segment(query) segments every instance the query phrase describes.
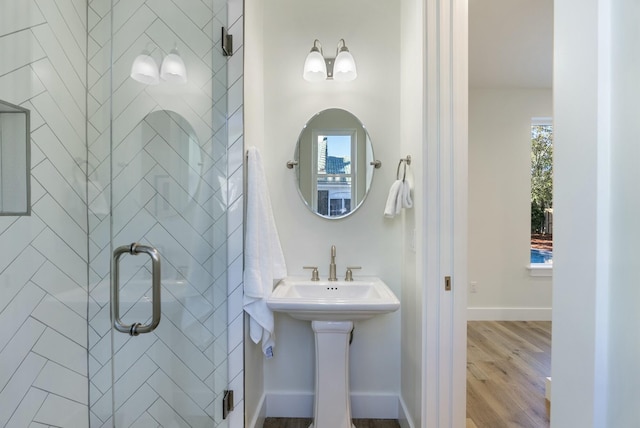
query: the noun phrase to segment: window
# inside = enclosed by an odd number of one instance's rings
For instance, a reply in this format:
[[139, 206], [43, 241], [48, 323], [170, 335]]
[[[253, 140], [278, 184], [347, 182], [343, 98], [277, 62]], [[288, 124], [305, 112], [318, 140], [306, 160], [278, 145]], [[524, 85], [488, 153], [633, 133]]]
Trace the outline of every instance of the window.
[[314, 135], [314, 141], [315, 145], [314, 152], [316, 159], [314, 163], [317, 167], [315, 171], [314, 178], [315, 211], [322, 215], [332, 217], [345, 215], [351, 211], [351, 202], [354, 197], [353, 177], [352, 172], [353, 150], [355, 143], [355, 130], [343, 131], [319, 132]]
[[538, 118], [532, 120], [531, 131], [531, 261], [531, 265], [551, 265], [553, 260], [553, 130], [550, 118]]

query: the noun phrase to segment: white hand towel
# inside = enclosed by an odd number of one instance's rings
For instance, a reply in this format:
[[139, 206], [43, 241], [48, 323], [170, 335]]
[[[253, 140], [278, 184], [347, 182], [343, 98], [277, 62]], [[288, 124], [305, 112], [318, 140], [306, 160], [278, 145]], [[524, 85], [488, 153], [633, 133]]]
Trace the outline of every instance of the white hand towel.
[[384, 216], [391, 218], [401, 213], [402, 208], [412, 208], [411, 188], [408, 181], [396, 180], [391, 186], [385, 207]]
[[408, 181], [403, 181], [402, 184], [402, 208], [412, 208], [413, 203], [412, 202], [411, 193], [411, 189]]
[[[385, 217], [393, 218], [396, 215], [400, 213], [401, 205], [401, 198], [400, 198], [402, 182], [401, 180], [397, 180], [391, 185], [385, 207], [384, 214]], [[397, 203], [400, 202], [400, 205]]]
[[271, 358], [275, 347], [274, 318], [272, 311], [267, 307], [266, 300], [271, 294], [275, 283], [286, 276], [286, 265], [273, 215], [272, 208], [260, 153], [254, 146], [247, 149], [247, 199], [245, 247], [244, 292], [243, 302], [244, 310], [250, 315], [250, 336], [254, 343], [262, 342], [262, 350], [267, 358]]

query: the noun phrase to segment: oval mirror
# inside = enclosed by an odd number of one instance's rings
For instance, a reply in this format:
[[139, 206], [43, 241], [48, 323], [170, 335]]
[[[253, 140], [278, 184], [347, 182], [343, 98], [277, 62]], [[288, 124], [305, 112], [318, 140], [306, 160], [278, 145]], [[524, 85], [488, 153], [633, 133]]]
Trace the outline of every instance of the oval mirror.
[[299, 194], [309, 209], [314, 213], [324, 218], [331, 219], [343, 218], [354, 212], [361, 206], [371, 187], [374, 167], [372, 163], [374, 159], [371, 140], [364, 126], [357, 117], [345, 110], [333, 108], [319, 112], [310, 119], [300, 133], [295, 152], [296, 170]]

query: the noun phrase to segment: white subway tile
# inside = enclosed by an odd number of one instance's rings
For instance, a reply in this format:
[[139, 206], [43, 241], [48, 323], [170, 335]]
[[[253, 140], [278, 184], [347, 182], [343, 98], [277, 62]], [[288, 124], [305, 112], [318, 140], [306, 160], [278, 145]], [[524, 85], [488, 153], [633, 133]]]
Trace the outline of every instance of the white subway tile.
[[0, 392], [8, 382], [10, 378], [20, 365], [45, 329], [45, 326], [29, 317], [25, 322], [15, 333], [16, 333], [0, 353]]
[[47, 363], [45, 359], [32, 353], [30, 353], [23, 361], [19, 368], [15, 372], [8, 383], [0, 393], [0, 402], [2, 405], [0, 408], [0, 426], [6, 426], [8, 421], [11, 417], [13, 412], [20, 404], [22, 400], [28, 392], [31, 387], [32, 383], [38, 375], [43, 366]]
[[173, 382], [195, 402], [199, 406], [203, 408], [213, 400], [214, 392], [200, 379], [207, 378], [198, 373], [198, 376], [177, 357], [167, 346], [160, 342], [156, 342], [148, 353], [149, 357], [156, 363], [165, 374], [171, 378]]
[[7, 0], [0, 0], [0, 8], [3, 12], [0, 16], [0, 28], [2, 29], [2, 33], [8, 34], [37, 25], [44, 23], [45, 20], [37, 6], [31, 2]]
[[50, 393], [35, 417], [35, 422], [61, 427], [88, 428], [88, 421], [87, 414], [88, 410], [87, 406]]
[[5, 427], [8, 428], [16, 428], [36, 426], [48, 427], [46, 425], [34, 424], [30, 424], [32, 421], [35, 415], [48, 395], [47, 393], [36, 388], [30, 388], [29, 390], [18, 406]]
[[81, 375], [62, 366], [49, 360], [33, 383], [33, 386], [43, 390], [82, 404], [88, 404], [87, 384], [88, 380], [86, 376]]
[[87, 376], [87, 358], [86, 356], [87, 350], [59, 333], [51, 329], [47, 329], [37, 342], [33, 348], [34, 352], [83, 376]]
[[75, 342], [82, 347], [86, 347], [87, 337], [87, 320], [80, 316], [51, 296], [47, 295], [32, 313], [32, 316], [41, 322], [57, 331]]
[[35, 247], [44, 254], [46, 254], [49, 261], [62, 270], [78, 284], [86, 284], [87, 279], [86, 264], [86, 260], [77, 253], [49, 229], [46, 229], [31, 242]]
[[171, 403], [171, 407], [192, 426], [198, 426], [203, 425], [203, 422], [208, 420], [207, 414], [179, 388], [163, 371], [158, 371], [150, 378], [149, 383], [153, 388], [166, 402]]

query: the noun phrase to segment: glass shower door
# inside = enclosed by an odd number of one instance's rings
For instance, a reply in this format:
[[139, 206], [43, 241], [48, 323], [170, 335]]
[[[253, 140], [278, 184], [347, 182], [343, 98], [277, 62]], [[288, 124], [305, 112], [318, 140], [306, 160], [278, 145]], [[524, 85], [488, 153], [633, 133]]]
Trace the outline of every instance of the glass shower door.
[[[220, 52], [220, 23], [227, 9], [207, 0], [156, 0], [144, 2], [113, 2], [111, 30], [111, 62], [110, 127], [108, 162], [110, 181], [109, 253], [113, 256], [109, 284], [117, 287], [117, 301], [109, 304], [112, 322], [115, 307], [120, 322], [133, 328], [110, 329], [108, 347], [104, 338], [92, 346], [92, 406], [92, 426], [135, 427], [223, 427], [222, 398], [227, 385], [227, 361], [226, 140], [226, 113], [216, 101], [215, 91], [225, 88], [226, 60]], [[132, 64], [143, 52], [154, 73], [162, 74], [164, 60], [178, 56], [185, 62], [186, 83], [160, 77], [157, 84], [141, 83], [130, 76]], [[154, 325], [153, 310], [159, 299], [161, 313], [157, 327], [140, 335], [135, 329]], [[92, 294], [94, 300], [105, 301], [105, 281]], [[159, 274], [160, 291], [153, 291], [154, 276]], [[106, 318], [103, 307], [95, 318]], [[92, 327], [99, 334], [105, 327]]]
[[[161, 318], [158, 327], [149, 333], [132, 336], [125, 332], [113, 331], [113, 375], [115, 427], [142, 426], [157, 423], [166, 426], [213, 427], [218, 407], [216, 398], [225, 387], [224, 379], [226, 354], [226, 310], [215, 303], [226, 300], [216, 293], [226, 293], [226, 287], [216, 283], [216, 273], [224, 271], [224, 265], [218, 265], [216, 257], [222, 257], [214, 241], [215, 211], [224, 208], [211, 206], [211, 197], [215, 192], [216, 181], [207, 179], [213, 162], [193, 128], [183, 116], [169, 110], [156, 110], [149, 113], [127, 135], [112, 153], [113, 163], [113, 246], [127, 246], [134, 242], [156, 250], [159, 255]], [[113, 308], [118, 303], [122, 322], [127, 325], [152, 325], [154, 296], [152, 284], [154, 280], [153, 261], [144, 254], [127, 252], [119, 261], [119, 302], [111, 302]]]

